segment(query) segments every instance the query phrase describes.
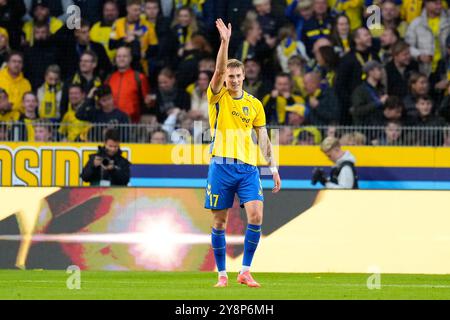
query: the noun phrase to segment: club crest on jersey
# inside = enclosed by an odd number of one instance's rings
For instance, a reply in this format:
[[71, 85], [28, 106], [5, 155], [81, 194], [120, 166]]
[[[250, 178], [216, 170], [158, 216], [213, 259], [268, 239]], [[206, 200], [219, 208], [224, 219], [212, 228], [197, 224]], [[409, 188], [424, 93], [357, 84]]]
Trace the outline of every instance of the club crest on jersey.
[[245, 116], [249, 116], [249, 107], [245, 106], [243, 108], [242, 106], [242, 111]]

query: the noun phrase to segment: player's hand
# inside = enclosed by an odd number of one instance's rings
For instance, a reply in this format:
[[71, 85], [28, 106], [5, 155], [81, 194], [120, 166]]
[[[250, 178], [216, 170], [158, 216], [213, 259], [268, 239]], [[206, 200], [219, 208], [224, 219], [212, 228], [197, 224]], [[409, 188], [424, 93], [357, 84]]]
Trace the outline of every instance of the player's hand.
[[96, 168], [100, 166], [101, 166], [102, 162], [103, 159], [101, 157], [97, 156], [95, 156], [94, 161], [94, 167], [96, 167]]
[[280, 176], [278, 172], [276, 172], [274, 173], [273, 174], [274, 188], [272, 189], [272, 193], [278, 193], [280, 191], [281, 187], [281, 180]]
[[319, 102], [317, 98], [315, 97], [310, 97], [309, 100], [310, 106], [313, 108], [317, 108], [319, 106]]
[[222, 19], [217, 19], [216, 22], [216, 26], [218, 30], [220, 35], [221, 41], [229, 42], [231, 37], [232, 29], [231, 23], [228, 24], [228, 27], [225, 25]]

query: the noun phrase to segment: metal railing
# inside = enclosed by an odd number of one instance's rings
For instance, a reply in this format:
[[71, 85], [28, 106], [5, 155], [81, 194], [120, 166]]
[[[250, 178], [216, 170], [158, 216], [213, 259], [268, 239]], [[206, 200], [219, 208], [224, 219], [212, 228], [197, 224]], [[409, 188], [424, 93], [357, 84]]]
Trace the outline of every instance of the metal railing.
[[[113, 128], [119, 131], [122, 143], [152, 143], [152, 137], [156, 131], [160, 133], [155, 143], [201, 143], [206, 144], [211, 142], [211, 136], [209, 126], [204, 122], [196, 122], [188, 127], [184, 127], [155, 124], [96, 124], [86, 123], [66, 124], [37, 121], [33, 122], [0, 122], [0, 141], [19, 142], [33, 141], [40, 142], [103, 142], [105, 130]], [[342, 145], [381, 145], [404, 146], [450, 146], [450, 125], [443, 127], [408, 127], [358, 126], [302, 126], [298, 127], [280, 126], [267, 126], [274, 144], [288, 145], [292, 144], [303, 145], [318, 145], [326, 136], [333, 136], [339, 138]]]

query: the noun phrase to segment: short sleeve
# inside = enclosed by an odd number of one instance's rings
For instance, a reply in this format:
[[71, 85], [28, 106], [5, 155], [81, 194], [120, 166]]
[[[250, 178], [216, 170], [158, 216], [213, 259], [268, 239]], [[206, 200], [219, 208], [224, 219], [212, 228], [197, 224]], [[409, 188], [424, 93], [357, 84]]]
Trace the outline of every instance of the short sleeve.
[[253, 126], [256, 127], [263, 127], [266, 125], [266, 121], [265, 112], [262, 104], [259, 100], [255, 99], [255, 104], [257, 112], [257, 114], [253, 122]]
[[211, 85], [209, 85], [207, 91], [208, 104], [213, 105], [217, 103], [221, 98], [226, 91], [226, 88], [224, 87], [223, 86], [219, 93], [215, 94], [214, 94], [212, 90]]

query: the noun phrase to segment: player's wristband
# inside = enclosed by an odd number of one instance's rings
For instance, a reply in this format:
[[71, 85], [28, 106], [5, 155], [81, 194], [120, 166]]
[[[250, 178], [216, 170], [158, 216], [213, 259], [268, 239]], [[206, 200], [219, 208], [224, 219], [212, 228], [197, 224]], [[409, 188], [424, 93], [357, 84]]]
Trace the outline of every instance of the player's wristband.
[[278, 170], [276, 166], [271, 167], [269, 168], [272, 174], [278, 173]]

